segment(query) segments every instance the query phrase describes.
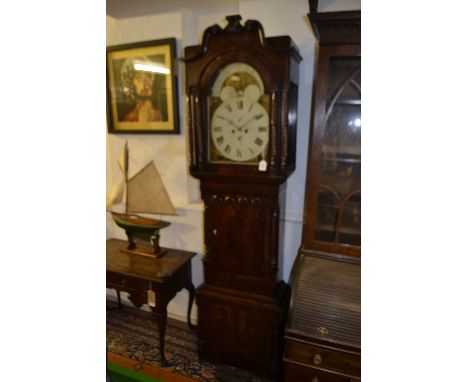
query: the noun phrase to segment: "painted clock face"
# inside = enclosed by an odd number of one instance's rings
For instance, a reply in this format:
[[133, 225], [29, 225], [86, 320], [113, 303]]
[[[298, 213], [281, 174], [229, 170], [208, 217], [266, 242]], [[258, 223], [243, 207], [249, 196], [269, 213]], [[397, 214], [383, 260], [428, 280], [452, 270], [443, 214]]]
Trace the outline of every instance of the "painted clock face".
[[234, 63], [226, 66], [219, 73], [214, 83], [209, 101], [209, 114], [210, 118], [209, 129], [209, 160], [215, 162], [232, 162], [250, 164], [255, 164], [267, 157], [269, 138], [269, 116], [267, 111], [269, 107], [269, 97], [265, 95], [262, 81], [258, 73], [249, 65], [242, 63]]

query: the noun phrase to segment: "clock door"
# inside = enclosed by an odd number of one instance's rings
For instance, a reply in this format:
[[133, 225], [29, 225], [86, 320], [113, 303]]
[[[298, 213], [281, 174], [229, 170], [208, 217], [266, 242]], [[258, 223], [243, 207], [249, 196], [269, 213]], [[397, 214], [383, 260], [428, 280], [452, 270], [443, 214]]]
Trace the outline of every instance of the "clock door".
[[251, 66], [245, 63], [235, 62], [222, 67], [217, 74], [211, 88], [211, 93], [207, 99], [208, 117], [208, 131], [206, 135], [208, 151], [208, 161], [212, 163], [257, 164], [262, 160], [267, 161], [269, 142], [269, 120], [270, 99], [269, 95], [265, 93], [264, 84], [258, 72]]
[[270, 269], [271, 265], [270, 257], [276, 259], [276, 249], [271, 246], [271, 232], [278, 229], [277, 209], [271, 207], [268, 198], [256, 197], [235, 193], [231, 194], [224, 191], [204, 193], [205, 207], [205, 244], [206, 248], [205, 265], [205, 282], [212, 284], [253, 293], [265, 294], [270, 293], [276, 282], [276, 269]]
[[244, 275], [255, 276], [260, 276], [263, 272], [263, 262], [261, 256], [256, 255], [263, 252], [263, 232], [259, 231], [258, 227], [264, 225], [264, 208], [261, 200], [256, 198], [240, 197], [227, 195], [221, 197], [213, 196], [209, 205], [209, 215], [208, 219], [211, 223], [211, 232], [207, 232], [210, 239], [211, 249], [214, 254], [220, 254], [220, 256], [214, 256], [213, 261], [216, 265], [217, 269], [227, 272], [233, 272]]

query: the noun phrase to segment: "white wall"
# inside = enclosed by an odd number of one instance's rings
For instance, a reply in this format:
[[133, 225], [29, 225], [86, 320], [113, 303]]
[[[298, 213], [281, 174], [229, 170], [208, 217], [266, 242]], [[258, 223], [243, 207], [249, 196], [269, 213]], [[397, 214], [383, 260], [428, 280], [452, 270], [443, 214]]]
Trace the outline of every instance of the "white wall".
[[315, 41], [307, 16], [309, 9], [308, 1], [259, 0], [240, 2], [239, 9], [243, 19], [256, 19], [262, 23], [266, 36], [289, 35], [298, 47], [301, 55], [298, 105], [297, 140], [296, 169], [287, 181], [284, 246], [281, 250], [283, 257], [283, 279], [287, 281], [301, 241], [306, 170], [310, 115], [312, 81]]
[[[303, 59], [300, 66], [300, 72], [296, 169], [287, 182], [287, 189], [285, 219], [285, 240], [284, 247], [280, 249], [284, 259], [282, 278], [287, 281], [301, 241], [306, 170], [314, 57], [315, 40], [306, 16], [309, 11], [308, 0], [239, 0], [237, 7], [231, 3], [221, 7], [198, 7], [194, 9], [187, 7], [162, 14], [126, 19], [114, 19], [107, 16], [107, 46], [170, 37], [177, 37], [177, 55], [181, 58], [185, 46], [199, 44], [204, 30], [215, 23], [225, 27], [225, 15], [240, 14], [244, 22], [249, 19], [259, 20], [263, 26], [267, 37], [279, 35], [290, 35], [298, 47]], [[117, 156], [125, 140], [128, 140], [130, 161], [129, 166], [129, 176], [151, 160], [155, 162], [179, 215], [175, 217], [167, 216], [163, 218], [173, 223], [161, 232], [161, 245], [186, 250], [197, 252], [197, 256], [192, 260], [192, 273], [195, 287], [203, 282], [201, 255], [203, 248], [203, 206], [200, 201], [199, 184], [188, 172], [187, 122], [185, 105], [184, 66], [179, 62], [179, 108], [181, 131], [180, 135], [117, 135], [109, 134], [107, 138], [107, 184], [108, 188], [118, 173]], [[185, 317], [188, 296], [186, 291], [181, 291], [167, 308], [170, 316], [181, 318]], [[112, 218], [107, 218], [107, 236], [125, 239], [123, 231], [114, 225]], [[326, 10], [331, 7], [336, 9], [336, 1], [326, 1], [325, 6]], [[191, 317], [196, 321], [196, 306]], [[108, 291], [109, 296], [113, 296], [113, 292]]]
[[361, 9], [361, 0], [319, 0], [318, 5], [318, 12], [324, 12], [345, 11], [352, 10]]
[[[201, 256], [203, 252], [203, 205], [200, 201], [199, 183], [188, 174], [188, 162], [187, 121], [185, 114], [184, 68], [180, 61], [178, 65], [179, 73], [178, 80], [180, 135], [169, 135], [107, 134], [107, 190], [119, 173], [117, 159], [122, 146], [127, 140], [129, 151], [129, 177], [150, 161], [154, 161], [179, 216], [164, 216], [164, 220], [169, 221], [173, 224], [161, 231], [161, 246], [197, 252], [197, 256], [192, 259], [192, 278], [196, 288], [203, 280], [203, 274]], [[203, 31], [207, 26], [222, 22], [225, 15], [237, 12], [237, 7], [228, 6], [214, 9], [201, 8], [194, 11], [186, 9], [155, 15], [117, 20], [107, 16], [107, 45], [112, 46], [127, 43], [174, 37], [177, 39], [177, 57], [181, 57], [185, 46], [199, 43]], [[189, 294], [183, 289], [168, 305], [168, 315], [181, 319], [185, 318]], [[110, 215], [107, 213], [107, 237], [126, 239], [125, 233], [115, 225]], [[195, 305], [192, 311], [192, 321], [196, 322], [197, 310]], [[116, 293], [108, 289], [108, 296], [113, 299]], [[124, 298], [124, 303], [131, 303]]]

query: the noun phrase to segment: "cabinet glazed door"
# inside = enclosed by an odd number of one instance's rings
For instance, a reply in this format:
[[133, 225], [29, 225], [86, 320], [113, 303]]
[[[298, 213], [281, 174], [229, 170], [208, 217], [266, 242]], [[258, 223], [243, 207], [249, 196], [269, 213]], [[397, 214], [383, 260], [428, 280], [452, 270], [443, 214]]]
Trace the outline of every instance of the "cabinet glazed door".
[[304, 229], [303, 240], [306, 248], [345, 253], [358, 253], [361, 242], [361, 61], [359, 45], [351, 45], [342, 47], [331, 45], [320, 46], [319, 69], [321, 74], [317, 82], [317, 94], [315, 105], [314, 120], [308, 168], [309, 181], [307, 187], [307, 221]]
[[329, 62], [329, 76], [325, 117], [325, 124], [321, 146], [320, 171], [315, 234], [317, 240], [335, 242], [360, 246], [360, 203], [361, 157], [361, 91], [360, 78], [361, 68], [360, 57], [350, 57], [333, 57]]

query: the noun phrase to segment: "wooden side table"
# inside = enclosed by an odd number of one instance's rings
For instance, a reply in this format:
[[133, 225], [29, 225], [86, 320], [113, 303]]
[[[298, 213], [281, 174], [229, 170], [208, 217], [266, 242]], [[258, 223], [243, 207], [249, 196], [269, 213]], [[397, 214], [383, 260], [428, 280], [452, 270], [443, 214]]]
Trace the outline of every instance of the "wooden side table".
[[125, 240], [111, 239], [106, 242], [106, 287], [117, 290], [120, 305], [120, 291], [129, 292], [129, 299], [135, 306], [139, 307], [148, 302], [148, 291], [153, 291], [155, 296], [155, 307], [149, 306], [155, 315], [158, 323], [161, 360], [162, 367], [168, 364], [165, 355], [165, 335], [167, 319], [167, 306], [177, 292], [184, 288], [189, 291], [189, 300], [187, 317], [189, 329], [195, 330], [195, 326], [190, 322], [190, 316], [195, 294], [195, 289], [191, 279], [191, 259], [196, 253], [168, 248], [166, 254], [159, 259], [149, 255], [133, 254], [125, 251], [127, 244]]

